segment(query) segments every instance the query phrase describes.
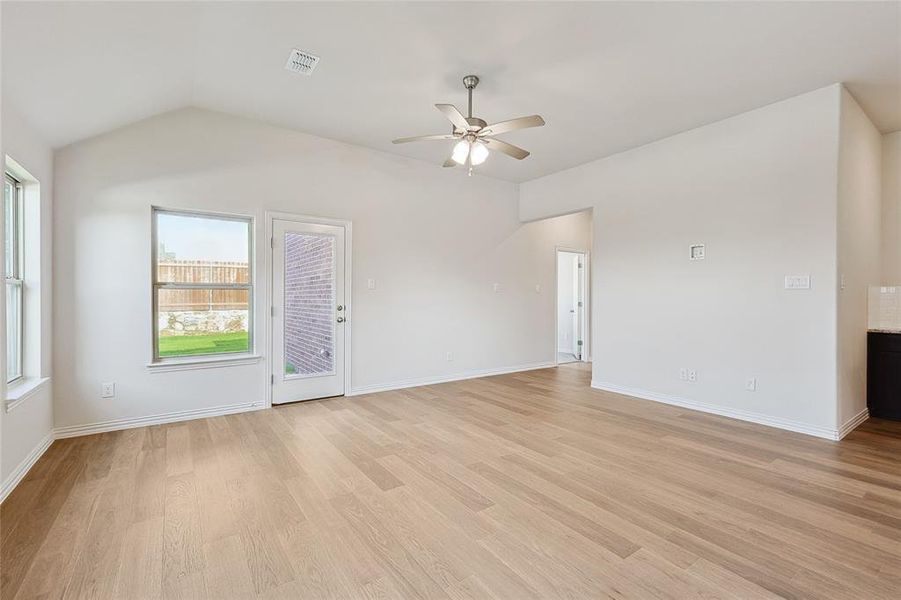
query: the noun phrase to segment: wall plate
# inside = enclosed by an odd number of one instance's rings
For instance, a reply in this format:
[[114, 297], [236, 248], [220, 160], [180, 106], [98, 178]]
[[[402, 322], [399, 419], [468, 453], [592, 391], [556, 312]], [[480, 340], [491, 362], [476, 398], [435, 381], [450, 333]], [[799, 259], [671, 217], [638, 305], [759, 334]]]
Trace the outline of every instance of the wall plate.
[[694, 244], [690, 246], [689, 260], [704, 260], [706, 252], [704, 244]]
[[810, 275], [786, 275], [784, 279], [784, 288], [786, 289], [793, 290], [810, 289]]

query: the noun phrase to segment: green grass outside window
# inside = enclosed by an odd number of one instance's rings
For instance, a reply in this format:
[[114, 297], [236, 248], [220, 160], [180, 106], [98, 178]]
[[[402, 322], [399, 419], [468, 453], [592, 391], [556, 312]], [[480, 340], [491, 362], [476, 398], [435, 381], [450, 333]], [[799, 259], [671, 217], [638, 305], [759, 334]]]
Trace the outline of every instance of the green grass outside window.
[[193, 334], [162, 336], [158, 339], [160, 357], [169, 357], [213, 354], [247, 352], [249, 351], [249, 336], [247, 332], [227, 332], [229, 333]]

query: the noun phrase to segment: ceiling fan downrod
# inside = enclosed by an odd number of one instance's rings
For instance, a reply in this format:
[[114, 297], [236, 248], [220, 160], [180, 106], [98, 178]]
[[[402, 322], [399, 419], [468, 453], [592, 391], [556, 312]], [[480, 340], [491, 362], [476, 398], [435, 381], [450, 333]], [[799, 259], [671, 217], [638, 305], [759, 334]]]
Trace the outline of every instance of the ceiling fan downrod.
[[468, 75], [463, 78], [464, 85], [468, 92], [468, 118], [473, 118], [472, 109], [472, 103], [473, 91], [480, 81], [478, 76], [474, 75]]

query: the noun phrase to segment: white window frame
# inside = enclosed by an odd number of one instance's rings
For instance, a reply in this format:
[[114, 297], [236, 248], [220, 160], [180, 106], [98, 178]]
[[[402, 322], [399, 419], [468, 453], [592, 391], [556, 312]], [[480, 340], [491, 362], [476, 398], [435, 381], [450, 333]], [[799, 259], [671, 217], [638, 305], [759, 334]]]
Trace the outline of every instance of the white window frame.
[[[11, 287], [17, 289], [19, 310], [18, 319], [14, 325], [17, 329], [18, 347], [18, 372], [11, 377], [7, 376], [7, 385], [23, 380], [24, 374], [24, 338], [25, 288], [23, 272], [24, 262], [24, 229], [23, 225], [24, 199], [24, 190], [21, 182], [6, 171], [4, 175], [5, 181], [12, 185], [14, 192], [12, 211], [14, 226], [12, 230], [15, 236], [11, 245], [13, 253], [13, 271], [9, 276], [5, 273], [7, 289]], [[6, 322], [7, 337], [10, 331], [10, 323]], [[11, 357], [7, 356], [7, 366]], [[4, 258], [4, 272], [5, 270], [5, 256]]]
[[[254, 251], [254, 218], [249, 216], [200, 211], [152, 207], [151, 222], [151, 301], [152, 311], [151, 330], [152, 345], [150, 366], [208, 363], [212, 365], [249, 358], [258, 359], [254, 354], [255, 344], [254, 304], [255, 288]], [[248, 284], [203, 283], [178, 283], [158, 281], [158, 214], [176, 215], [195, 218], [236, 221], [246, 223], [248, 232]], [[248, 290], [248, 349], [244, 351], [164, 357], [158, 355], [158, 291], [164, 289], [177, 289]]]

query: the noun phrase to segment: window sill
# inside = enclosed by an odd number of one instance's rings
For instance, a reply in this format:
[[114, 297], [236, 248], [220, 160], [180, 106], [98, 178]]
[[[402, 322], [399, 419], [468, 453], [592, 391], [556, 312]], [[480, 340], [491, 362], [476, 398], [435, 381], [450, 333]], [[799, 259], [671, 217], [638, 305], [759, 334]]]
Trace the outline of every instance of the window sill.
[[26, 378], [14, 383], [7, 389], [6, 408], [6, 413], [10, 412], [33, 396], [45, 386], [50, 381], [49, 377], [38, 378]]
[[262, 360], [262, 356], [258, 355], [254, 355], [242, 354], [237, 356], [223, 357], [183, 359], [175, 359], [157, 362], [153, 362], [146, 365], [148, 370], [152, 373], [203, 369], [256, 364]]

